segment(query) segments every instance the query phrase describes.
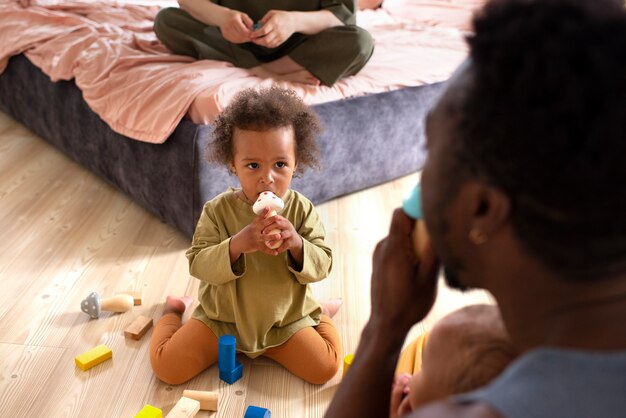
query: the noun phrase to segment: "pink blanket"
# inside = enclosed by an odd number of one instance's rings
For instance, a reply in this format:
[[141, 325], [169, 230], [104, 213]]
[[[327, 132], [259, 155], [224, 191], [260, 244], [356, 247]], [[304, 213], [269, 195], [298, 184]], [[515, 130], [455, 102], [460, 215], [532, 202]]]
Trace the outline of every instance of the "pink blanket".
[[[159, 7], [124, 3], [30, 0], [0, 0], [0, 73], [4, 70], [10, 56], [22, 53], [55, 81], [74, 79], [89, 106], [116, 132], [146, 142], [163, 143], [186, 114], [196, 123], [209, 123], [228, 103], [235, 93], [243, 88], [270, 85], [272, 80], [262, 80], [228, 63], [208, 60], [197, 61], [188, 57], [171, 54], [156, 38], [152, 30], [152, 21]], [[376, 44], [373, 58], [359, 74], [340, 81], [332, 87], [311, 87], [298, 84], [280, 83], [297, 91], [309, 105], [365, 94], [380, 92], [444, 80], [466, 55], [466, 47], [462, 37], [466, 24], [446, 26], [394, 18], [390, 12], [382, 9], [359, 12], [358, 23], [372, 33]]]

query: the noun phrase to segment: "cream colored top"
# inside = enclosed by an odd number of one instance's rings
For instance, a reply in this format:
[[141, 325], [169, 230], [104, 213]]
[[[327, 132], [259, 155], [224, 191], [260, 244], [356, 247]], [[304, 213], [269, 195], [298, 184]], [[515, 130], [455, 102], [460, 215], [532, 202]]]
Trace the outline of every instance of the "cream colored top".
[[303, 239], [303, 265], [299, 272], [287, 250], [276, 257], [259, 252], [243, 254], [231, 267], [229, 253], [230, 238], [250, 223], [256, 217], [250, 205], [237, 198], [234, 188], [229, 189], [205, 204], [194, 234], [191, 248], [186, 252], [190, 268], [190, 274], [200, 280], [199, 291], [199, 304], [192, 317], [203, 321], [218, 337], [228, 333], [236, 337], [238, 350], [253, 358], [261, 354], [268, 348], [282, 344], [296, 332], [305, 327], [318, 325], [321, 307], [313, 297], [309, 284], [326, 278], [330, 272], [332, 264], [332, 251], [325, 243], [325, 230], [313, 205], [309, 200], [297, 192], [290, 190], [282, 197], [286, 205], [280, 215], [289, 220]]

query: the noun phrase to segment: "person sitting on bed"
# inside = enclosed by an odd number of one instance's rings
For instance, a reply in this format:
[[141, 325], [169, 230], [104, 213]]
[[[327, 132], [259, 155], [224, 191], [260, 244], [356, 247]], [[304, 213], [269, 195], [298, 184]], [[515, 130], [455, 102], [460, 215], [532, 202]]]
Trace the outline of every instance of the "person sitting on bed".
[[356, 25], [354, 0], [326, 0], [308, 1], [288, 0], [251, 2], [247, 0], [179, 0], [180, 8], [165, 8], [157, 14], [154, 24], [154, 31], [163, 44], [175, 53], [203, 59], [227, 61], [238, 67], [249, 69], [257, 76], [314, 85], [332, 86], [339, 79], [355, 74], [362, 69], [372, 55], [374, 44], [370, 34]]
[[[320, 119], [292, 91], [275, 87], [258, 91], [251, 89], [241, 91], [214, 122], [214, 140], [208, 146], [210, 160], [223, 164], [239, 178], [241, 188], [230, 188], [205, 204], [195, 231], [191, 247], [187, 252], [190, 274], [199, 280], [199, 303], [190, 320], [182, 325], [182, 315], [191, 303], [191, 297], [168, 296], [163, 316], [157, 323], [150, 342], [151, 365], [157, 377], [168, 384], [180, 384], [194, 377], [218, 360], [218, 337], [227, 334], [236, 336], [237, 350], [251, 358], [263, 355], [278, 362], [295, 375], [311, 383], [324, 384], [336, 374], [342, 357], [341, 340], [331, 318], [339, 307], [338, 300], [331, 300], [322, 306], [314, 299], [309, 284], [325, 279], [331, 270], [332, 252], [326, 244], [324, 227], [312, 203], [301, 194], [289, 188], [293, 176], [305, 166], [314, 167], [318, 165], [318, 152], [315, 137], [320, 130]], [[281, 214], [267, 217], [269, 207], [256, 216], [251, 206], [264, 191], [270, 191], [285, 201]], [[267, 246], [281, 240], [282, 244], [274, 250]]]
[[431, 330], [414, 339], [400, 354], [391, 395], [390, 418], [402, 417], [418, 407], [436, 400], [444, 399], [450, 396], [478, 389], [488, 383], [501, 373], [515, 358], [518, 354], [509, 337], [497, 306], [484, 304], [475, 304], [458, 309], [439, 320]]

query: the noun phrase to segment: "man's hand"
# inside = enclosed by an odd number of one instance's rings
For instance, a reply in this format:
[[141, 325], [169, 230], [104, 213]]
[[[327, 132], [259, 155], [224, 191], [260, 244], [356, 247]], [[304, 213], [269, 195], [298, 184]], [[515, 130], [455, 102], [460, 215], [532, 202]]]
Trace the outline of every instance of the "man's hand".
[[370, 321], [371, 325], [383, 330], [388, 327], [403, 335], [409, 330], [412, 325], [421, 320], [427, 315], [435, 301], [437, 287], [438, 263], [429, 242], [425, 247], [419, 264], [416, 258], [413, 247], [411, 236], [415, 222], [404, 213], [399, 207], [394, 212], [390, 228], [389, 235], [378, 244], [374, 252], [371, 290], [372, 308]]

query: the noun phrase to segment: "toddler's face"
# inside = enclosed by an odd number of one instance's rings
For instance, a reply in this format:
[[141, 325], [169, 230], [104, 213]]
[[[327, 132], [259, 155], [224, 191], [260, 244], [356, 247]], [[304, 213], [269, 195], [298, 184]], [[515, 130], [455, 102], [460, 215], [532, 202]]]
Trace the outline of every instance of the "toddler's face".
[[292, 127], [282, 127], [265, 131], [255, 131], [235, 129], [233, 136], [233, 143], [234, 147], [232, 169], [238, 177], [245, 196], [252, 202], [256, 200], [259, 194], [264, 191], [270, 191], [282, 198], [288, 190], [294, 173], [297, 167], [295, 153], [295, 139]]

